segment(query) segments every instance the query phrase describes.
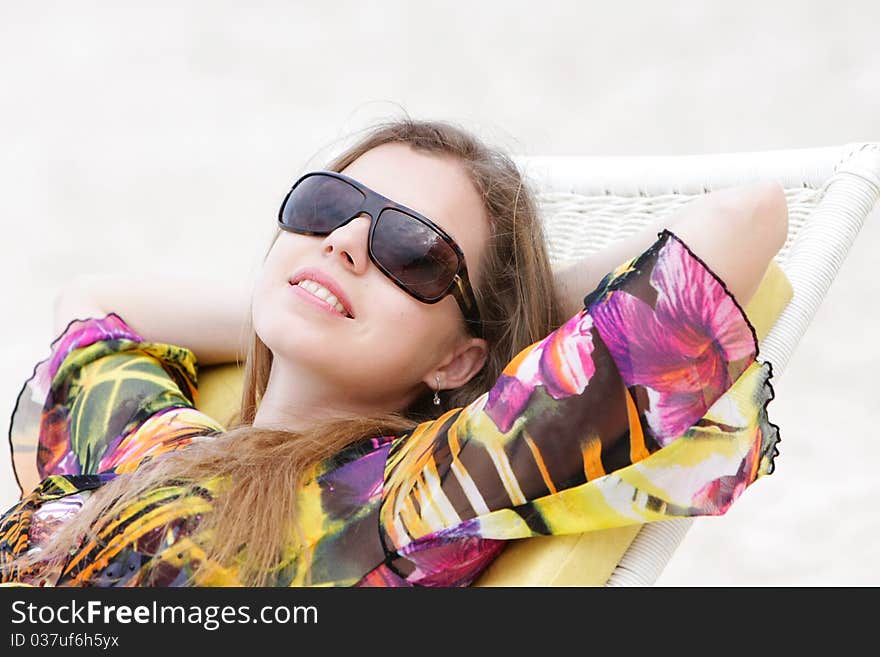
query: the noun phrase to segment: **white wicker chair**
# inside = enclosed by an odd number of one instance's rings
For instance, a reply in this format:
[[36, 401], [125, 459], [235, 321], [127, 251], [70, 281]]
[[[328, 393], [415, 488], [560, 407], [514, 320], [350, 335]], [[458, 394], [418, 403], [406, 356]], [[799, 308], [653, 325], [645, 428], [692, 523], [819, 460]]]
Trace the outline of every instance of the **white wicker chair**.
[[[647, 157], [524, 156], [514, 158], [525, 175], [537, 184], [552, 263], [583, 257], [622, 237], [637, 231], [654, 218], [670, 213], [696, 196], [717, 189], [763, 179], [777, 180], [785, 187], [790, 219], [788, 239], [775, 259], [792, 284], [794, 296], [762, 343], [760, 358], [773, 363], [774, 381], [782, 375], [795, 348], [813, 318], [865, 220], [880, 196], [880, 143], [855, 143], [837, 147], [693, 156]], [[694, 520], [676, 519], [644, 525], [610, 577], [607, 586], [642, 586], [654, 584]]]

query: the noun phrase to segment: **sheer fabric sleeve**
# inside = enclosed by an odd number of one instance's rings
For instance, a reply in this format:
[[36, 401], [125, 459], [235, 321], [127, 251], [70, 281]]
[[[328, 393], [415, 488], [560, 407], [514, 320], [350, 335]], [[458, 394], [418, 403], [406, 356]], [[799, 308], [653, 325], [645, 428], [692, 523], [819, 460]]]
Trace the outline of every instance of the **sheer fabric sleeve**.
[[721, 279], [671, 231], [664, 230], [646, 251], [610, 272], [584, 300], [584, 309], [544, 338], [526, 348], [510, 361], [492, 388], [468, 405], [422, 424], [394, 440], [386, 463], [379, 532], [387, 550], [427, 565], [431, 551], [455, 541], [466, 552], [468, 542], [480, 553], [479, 540], [573, 533], [679, 517], [724, 514], [748, 485], [772, 472], [779, 427], [769, 422], [765, 407], [773, 397], [771, 363], [758, 361], [758, 339], [749, 319]]
[[17, 479], [21, 488], [23, 477], [40, 480], [54, 474], [88, 474], [129, 471], [144, 459], [185, 443], [195, 436], [224, 430], [219, 423], [194, 408], [197, 395], [197, 360], [190, 350], [172, 345], [145, 341], [118, 314], [110, 313], [104, 317], [73, 320], [51, 344], [49, 356], [35, 366], [33, 375], [26, 381], [20, 393], [11, 419], [9, 437]]

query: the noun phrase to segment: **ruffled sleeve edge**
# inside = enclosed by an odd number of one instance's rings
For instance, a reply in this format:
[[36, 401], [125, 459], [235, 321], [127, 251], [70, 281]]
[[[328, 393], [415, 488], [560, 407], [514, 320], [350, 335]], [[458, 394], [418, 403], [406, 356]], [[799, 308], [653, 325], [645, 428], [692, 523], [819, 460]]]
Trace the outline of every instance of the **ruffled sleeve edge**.
[[723, 289], [733, 302], [741, 314], [752, 335], [755, 347], [755, 357], [757, 358], [760, 352], [760, 347], [756, 329], [749, 318], [743, 307], [724, 281], [704, 260], [694, 253], [688, 245], [677, 235], [672, 231], [667, 228], [658, 233], [658, 238], [662, 238], [663, 235], [668, 234], [676, 240], [689, 254], [693, 258], [710, 274]]
[[642, 261], [657, 253], [672, 238], [682, 247], [687, 254], [707, 272], [731, 300], [751, 335], [755, 361], [766, 373], [761, 394], [762, 404], [758, 411], [758, 419], [762, 432], [762, 449], [759, 458], [760, 466], [757, 475], [773, 473], [775, 458], [779, 454], [776, 444], [780, 442], [778, 425], [770, 422], [767, 410], [769, 402], [776, 397], [771, 381], [773, 375], [772, 364], [759, 358], [761, 351], [757, 332], [745, 310], [723, 279], [676, 234], [667, 227], [657, 233], [658, 239], [641, 253], [626, 261], [605, 276], [599, 284], [583, 298], [583, 309], [588, 312], [608, 294], [622, 284], [630, 273], [638, 270]]
[[740, 313], [752, 336], [755, 352], [755, 360], [766, 372], [762, 393], [763, 403], [759, 410], [758, 421], [764, 437], [761, 453], [759, 457], [759, 467], [757, 476], [768, 475], [773, 473], [775, 469], [775, 459], [779, 454], [778, 445], [782, 440], [780, 436], [780, 427], [769, 420], [768, 405], [776, 396], [774, 388], [771, 381], [774, 375], [772, 362], [759, 359], [760, 353], [760, 344], [756, 330], [743, 307], [721, 277], [677, 235], [667, 228], [658, 233], [658, 241], [662, 239], [667, 234], [676, 240], [716, 281], [733, 302]]
[[[49, 344], [49, 354], [35, 364], [30, 375], [24, 382], [21, 387], [10, 415], [7, 438], [9, 446], [10, 465], [21, 497], [25, 492], [15, 460], [15, 454], [21, 451], [21, 445], [16, 446], [14, 435], [18, 433], [16, 420], [23, 407], [23, 401], [37, 397], [45, 400], [53, 380], [65, 358], [74, 350], [87, 347], [102, 340], [125, 338], [142, 343], [146, 343], [143, 337], [132, 328], [121, 315], [115, 312], [109, 312], [102, 316], [91, 316], [71, 319], [65, 327]], [[93, 335], [79, 342], [72, 339], [69, 346], [63, 346], [63, 342], [80, 331], [89, 328], [90, 323], [100, 328]], [[34, 460], [38, 446], [34, 444]], [[197, 366], [193, 353], [194, 366]]]

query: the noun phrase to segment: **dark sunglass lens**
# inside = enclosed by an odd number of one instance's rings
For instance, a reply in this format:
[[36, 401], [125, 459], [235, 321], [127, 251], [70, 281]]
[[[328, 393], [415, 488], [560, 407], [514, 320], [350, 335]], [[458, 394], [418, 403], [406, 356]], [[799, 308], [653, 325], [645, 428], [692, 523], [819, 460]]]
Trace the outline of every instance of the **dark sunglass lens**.
[[329, 233], [353, 215], [364, 199], [363, 193], [346, 182], [330, 176], [314, 175], [301, 180], [289, 196], [283, 210], [281, 219], [284, 224], [292, 229], [318, 233]]
[[440, 296], [446, 289], [458, 270], [458, 256], [451, 246], [432, 228], [414, 218], [395, 210], [386, 209], [380, 215], [374, 231], [373, 244], [374, 255], [379, 262], [411, 290], [425, 299], [434, 299]]

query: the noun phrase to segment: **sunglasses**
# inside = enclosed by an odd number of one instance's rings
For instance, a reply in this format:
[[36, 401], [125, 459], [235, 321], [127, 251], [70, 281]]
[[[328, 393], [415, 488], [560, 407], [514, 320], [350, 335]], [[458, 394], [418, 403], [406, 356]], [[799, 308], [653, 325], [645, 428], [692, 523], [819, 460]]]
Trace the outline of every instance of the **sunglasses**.
[[290, 232], [307, 235], [326, 235], [363, 213], [369, 214], [371, 221], [368, 242], [369, 257], [378, 268], [399, 287], [418, 300], [430, 304], [436, 303], [451, 293], [457, 302], [471, 331], [478, 337], [483, 337], [482, 322], [466, 269], [464, 253], [449, 234], [424, 216], [377, 193], [344, 174], [331, 171], [308, 172], [298, 179], [284, 198], [278, 216], [279, 227]]

